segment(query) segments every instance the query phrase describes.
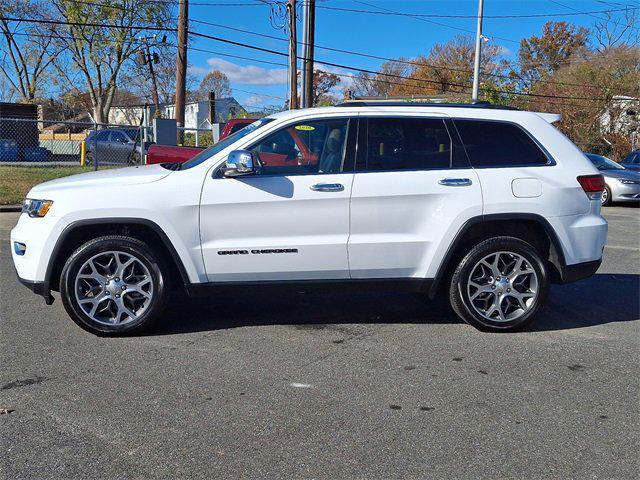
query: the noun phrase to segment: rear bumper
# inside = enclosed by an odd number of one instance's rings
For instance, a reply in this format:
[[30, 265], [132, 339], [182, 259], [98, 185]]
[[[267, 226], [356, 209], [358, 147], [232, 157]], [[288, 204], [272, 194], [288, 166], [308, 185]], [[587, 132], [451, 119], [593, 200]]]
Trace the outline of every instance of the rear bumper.
[[51, 305], [53, 303], [54, 299], [51, 293], [48, 282], [44, 281], [32, 281], [24, 279], [17, 275], [18, 280], [25, 286], [34, 293], [43, 297], [47, 305]]
[[566, 265], [562, 267], [561, 278], [561, 283], [566, 284], [590, 277], [596, 273], [601, 264], [602, 260], [600, 258], [599, 260], [591, 261], [570, 265]]

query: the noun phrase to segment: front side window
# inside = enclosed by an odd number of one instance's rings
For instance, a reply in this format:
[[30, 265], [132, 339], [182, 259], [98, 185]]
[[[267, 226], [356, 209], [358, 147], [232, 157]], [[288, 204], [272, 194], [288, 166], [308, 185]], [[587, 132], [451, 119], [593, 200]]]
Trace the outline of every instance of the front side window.
[[121, 132], [117, 131], [113, 131], [111, 134], [111, 140], [112, 142], [123, 143], [127, 143], [127, 137]]
[[95, 140], [101, 142], [105, 142], [109, 140], [110, 135], [110, 131], [108, 130], [101, 130], [103, 131], [99, 131], [95, 137]]
[[369, 118], [367, 127], [366, 170], [371, 171], [414, 170], [445, 169], [451, 167], [452, 157], [452, 142], [443, 120], [426, 118]]
[[248, 149], [259, 159], [261, 166], [260, 173], [264, 175], [297, 175], [327, 173], [338, 173], [343, 171], [347, 140], [349, 119], [337, 119], [313, 120], [301, 122], [288, 126], [260, 140]]
[[537, 166], [548, 164], [549, 159], [532, 138], [518, 126], [507, 122], [459, 119], [455, 123], [472, 166], [476, 168], [488, 167]]

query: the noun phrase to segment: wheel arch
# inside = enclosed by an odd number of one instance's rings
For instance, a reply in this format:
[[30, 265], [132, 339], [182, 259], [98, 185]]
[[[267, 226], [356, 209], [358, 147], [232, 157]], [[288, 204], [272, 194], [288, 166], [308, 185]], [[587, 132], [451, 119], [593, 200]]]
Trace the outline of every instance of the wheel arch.
[[468, 219], [460, 228], [454, 237], [453, 241], [446, 252], [433, 280], [428, 293], [431, 298], [435, 297], [443, 283], [451, 275], [456, 264], [469, 245], [476, 243], [492, 236], [504, 235], [520, 238], [533, 244], [542, 254], [546, 259], [550, 268], [551, 278], [554, 283], [562, 283], [565, 276], [566, 263], [563, 249], [559, 239], [553, 228], [545, 218], [537, 214], [523, 213], [514, 213], [512, 214], [496, 214], [482, 215]]
[[189, 284], [190, 280], [182, 259], [177, 252], [171, 240], [158, 224], [150, 220], [142, 218], [107, 218], [80, 220], [71, 223], [67, 225], [57, 240], [51, 254], [45, 275], [45, 290], [59, 290], [59, 280], [64, 264], [73, 251], [90, 239], [114, 233], [125, 235], [144, 241], [160, 255], [172, 271], [171, 273], [179, 275], [185, 287]]

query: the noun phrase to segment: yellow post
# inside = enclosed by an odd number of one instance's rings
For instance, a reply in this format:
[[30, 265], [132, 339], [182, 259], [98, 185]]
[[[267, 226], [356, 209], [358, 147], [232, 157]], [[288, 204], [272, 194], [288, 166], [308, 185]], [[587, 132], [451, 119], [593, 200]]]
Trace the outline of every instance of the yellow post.
[[80, 147], [80, 164], [81, 166], [85, 166], [86, 162], [86, 141], [82, 139]]

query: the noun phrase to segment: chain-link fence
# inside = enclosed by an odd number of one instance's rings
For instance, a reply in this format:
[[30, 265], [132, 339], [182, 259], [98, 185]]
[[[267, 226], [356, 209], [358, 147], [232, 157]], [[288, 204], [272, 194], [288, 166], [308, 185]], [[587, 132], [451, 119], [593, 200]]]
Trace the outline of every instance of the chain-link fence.
[[93, 170], [144, 164], [146, 150], [150, 142], [149, 133], [144, 127], [137, 125], [118, 125], [83, 122], [53, 121], [43, 121], [31, 119], [0, 118], [0, 204], [19, 204], [33, 185], [52, 179]]

